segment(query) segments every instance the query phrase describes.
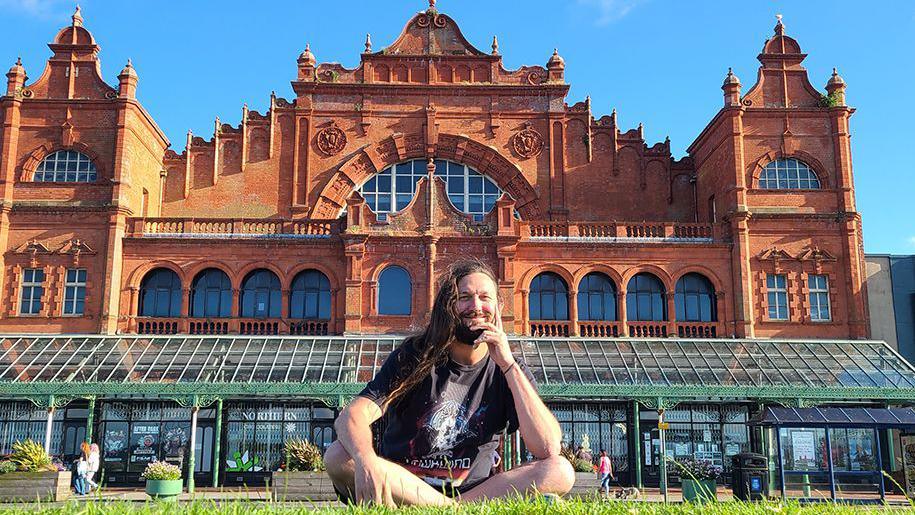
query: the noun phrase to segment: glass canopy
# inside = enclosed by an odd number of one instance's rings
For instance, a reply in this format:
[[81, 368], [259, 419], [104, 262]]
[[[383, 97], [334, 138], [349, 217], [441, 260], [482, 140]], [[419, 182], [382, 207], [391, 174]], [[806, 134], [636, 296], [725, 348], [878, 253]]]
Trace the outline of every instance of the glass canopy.
[[[781, 395], [804, 397], [830, 391], [835, 399], [894, 399], [915, 398], [915, 369], [885, 343], [874, 341], [640, 339], [551, 339], [511, 338], [514, 353], [530, 366], [543, 396], [606, 398], [636, 397], [642, 395], [708, 397], [716, 396], [777, 398]], [[57, 389], [41, 389], [66, 394], [60, 385], [95, 385], [101, 391], [129, 392], [139, 384], [176, 388], [189, 392], [198, 388], [217, 395], [213, 385], [258, 385], [275, 394], [287, 384], [290, 393], [304, 391], [294, 385], [342, 385], [340, 392], [351, 395], [372, 378], [388, 354], [400, 343], [402, 337], [381, 335], [335, 337], [83, 336], [5, 336], [0, 341], [0, 396], [29, 392], [29, 385], [57, 385]], [[104, 385], [120, 385], [115, 390]], [[144, 387], [143, 393], [156, 391]]]

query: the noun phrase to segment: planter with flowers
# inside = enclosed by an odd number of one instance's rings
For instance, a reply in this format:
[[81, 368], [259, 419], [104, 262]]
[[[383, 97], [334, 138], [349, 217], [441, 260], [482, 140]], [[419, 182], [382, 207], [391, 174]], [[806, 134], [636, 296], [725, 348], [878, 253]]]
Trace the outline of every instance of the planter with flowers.
[[56, 466], [42, 445], [32, 440], [14, 442], [12, 449], [13, 453], [0, 463], [0, 502], [6, 503], [44, 501], [63, 501], [69, 498], [71, 491], [70, 487], [72, 474], [61, 466]]
[[717, 498], [717, 481], [722, 472], [722, 468], [706, 460], [687, 459], [674, 462], [680, 473], [682, 484], [683, 501], [700, 503], [707, 502], [715, 502]]
[[280, 501], [304, 501], [337, 500], [332, 482], [327, 474], [321, 451], [318, 446], [305, 440], [292, 439], [285, 442], [284, 454], [286, 459], [280, 469], [272, 473], [273, 499]]
[[183, 484], [181, 476], [181, 470], [178, 466], [161, 461], [155, 461], [148, 464], [141, 477], [146, 480], [145, 491], [151, 498], [171, 502], [176, 501], [178, 497], [182, 492], [182, 488]]

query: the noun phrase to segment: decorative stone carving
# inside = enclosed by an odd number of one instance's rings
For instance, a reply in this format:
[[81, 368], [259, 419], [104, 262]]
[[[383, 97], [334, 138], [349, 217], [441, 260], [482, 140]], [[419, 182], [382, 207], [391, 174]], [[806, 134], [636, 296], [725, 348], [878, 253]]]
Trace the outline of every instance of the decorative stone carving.
[[320, 130], [316, 136], [316, 145], [318, 150], [326, 156], [332, 156], [337, 154], [345, 148], [347, 141], [345, 132], [341, 129], [332, 121], [331, 125]]
[[513, 136], [512, 141], [512, 146], [516, 153], [523, 158], [530, 158], [538, 156], [542, 152], [544, 145], [543, 137], [534, 129], [530, 123], [525, 123], [524, 128]]

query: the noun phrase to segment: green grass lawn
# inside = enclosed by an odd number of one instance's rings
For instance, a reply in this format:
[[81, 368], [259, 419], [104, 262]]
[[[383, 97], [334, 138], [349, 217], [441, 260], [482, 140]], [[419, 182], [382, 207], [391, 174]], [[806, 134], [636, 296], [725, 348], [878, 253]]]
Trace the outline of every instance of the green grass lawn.
[[413, 508], [387, 509], [379, 507], [317, 508], [304, 503], [296, 505], [276, 505], [262, 502], [236, 501], [223, 502], [201, 501], [184, 504], [167, 504], [116, 502], [72, 502], [65, 505], [39, 507], [35, 505], [5, 506], [1, 512], [14, 514], [25, 513], [97, 515], [137, 513], [141, 515], [166, 514], [197, 515], [209, 514], [226, 515], [245, 515], [340, 514], [375, 515], [399, 513], [408, 514], [458, 514], [489, 515], [512, 514], [567, 514], [571, 515], [616, 514], [624, 515], [637, 514], [662, 515], [670, 514], [757, 515], [881, 513], [914, 513], [913, 507], [855, 506], [822, 503], [807, 505], [796, 504], [723, 502], [704, 505], [612, 502], [608, 501], [564, 501], [553, 506], [540, 501], [512, 500], [463, 505], [453, 509]]

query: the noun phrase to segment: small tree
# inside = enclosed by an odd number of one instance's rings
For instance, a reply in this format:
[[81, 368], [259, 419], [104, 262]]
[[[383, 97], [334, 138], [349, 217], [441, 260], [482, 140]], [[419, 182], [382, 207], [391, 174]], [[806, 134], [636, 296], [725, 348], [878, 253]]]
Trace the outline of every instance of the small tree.
[[315, 444], [311, 443], [304, 439], [290, 439], [285, 442], [285, 454], [287, 458], [287, 470], [292, 471], [313, 471], [317, 472], [326, 470], [325, 464], [320, 449]]

